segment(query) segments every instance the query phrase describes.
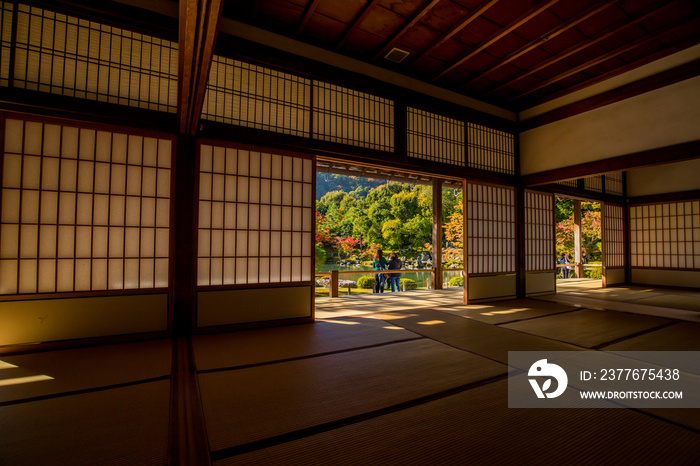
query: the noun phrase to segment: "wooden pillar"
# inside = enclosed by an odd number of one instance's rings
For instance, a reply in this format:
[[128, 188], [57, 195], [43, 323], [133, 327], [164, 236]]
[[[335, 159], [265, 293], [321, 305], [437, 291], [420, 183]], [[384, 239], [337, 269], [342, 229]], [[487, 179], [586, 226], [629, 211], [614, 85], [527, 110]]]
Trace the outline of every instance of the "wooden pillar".
[[433, 212], [433, 229], [432, 233], [433, 255], [433, 262], [432, 279], [433, 289], [443, 289], [442, 247], [442, 187], [443, 181], [434, 177], [432, 186]]
[[339, 275], [337, 270], [332, 270], [331, 273], [329, 285], [329, 297], [339, 297]]
[[582, 253], [582, 239], [581, 216], [581, 200], [574, 200], [574, 245], [575, 243], [574, 261], [577, 265], [576, 266], [577, 279], [583, 277]]
[[463, 226], [462, 224], [463, 232], [462, 238], [463, 246], [463, 303], [468, 305], [468, 246], [467, 248], [468, 240], [468, 231], [467, 227], [468, 223], [467, 220], [470, 214], [468, 210], [468, 184], [465, 178], [462, 182], [462, 196]]
[[183, 336], [190, 335], [195, 326], [194, 318], [196, 309], [197, 253], [196, 249], [198, 228], [198, 203], [196, 185], [197, 163], [196, 142], [194, 137], [180, 135], [177, 141], [175, 169], [175, 185], [173, 191], [173, 202], [175, 207], [174, 248], [174, 279], [174, 331], [175, 335]]
[[526, 252], [525, 248], [526, 244], [525, 235], [526, 228], [525, 225], [526, 221], [525, 202], [525, 189], [520, 185], [516, 187], [515, 193], [516, 205], [515, 203], [516, 213], [516, 296], [519, 298], [526, 298]]

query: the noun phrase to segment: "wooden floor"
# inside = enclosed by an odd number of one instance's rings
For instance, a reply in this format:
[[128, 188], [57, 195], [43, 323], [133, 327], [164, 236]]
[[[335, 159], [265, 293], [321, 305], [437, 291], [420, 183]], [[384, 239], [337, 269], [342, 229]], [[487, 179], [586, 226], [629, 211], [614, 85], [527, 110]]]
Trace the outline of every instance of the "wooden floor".
[[558, 294], [539, 299], [526, 299], [465, 306], [459, 290], [423, 291], [317, 300], [317, 323], [194, 337], [190, 340], [164, 340], [0, 357], [0, 465], [205, 464], [227, 465], [432, 464], [698, 464], [700, 453], [700, 410], [560, 409], [507, 409], [508, 351], [525, 350], [700, 350], [698, 310], [691, 310], [693, 293], [641, 288], [591, 289], [571, 283], [560, 286]]

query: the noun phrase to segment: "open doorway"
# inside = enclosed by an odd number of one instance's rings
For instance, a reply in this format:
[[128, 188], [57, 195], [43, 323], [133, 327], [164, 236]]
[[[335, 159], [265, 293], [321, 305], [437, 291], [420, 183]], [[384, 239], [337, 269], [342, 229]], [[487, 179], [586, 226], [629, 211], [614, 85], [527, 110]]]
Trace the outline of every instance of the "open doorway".
[[[387, 169], [342, 164], [323, 161], [318, 164], [316, 178], [316, 297], [332, 296], [332, 283], [337, 283], [336, 296], [373, 293], [377, 274], [372, 265], [377, 250], [381, 249], [385, 258], [390, 260], [391, 253], [395, 253], [400, 262], [401, 273], [394, 282], [401, 291], [436, 288], [436, 273], [440, 274], [442, 287], [462, 287], [461, 227], [457, 232], [455, 225], [461, 226], [462, 193], [460, 180], [443, 180], [436, 185], [441, 186], [440, 218], [438, 231], [442, 232], [439, 267], [435, 268], [434, 239], [433, 190], [437, 183], [428, 175], [401, 173]], [[388, 279], [384, 283], [383, 293], [393, 289]]]
[[583, 289], [601, 288], [603, 284], [602, 205], [598, 202], [560, 196], [555, 197], [555, 219], [557, 267], [556, 276], [557, 291], [573, 291]]

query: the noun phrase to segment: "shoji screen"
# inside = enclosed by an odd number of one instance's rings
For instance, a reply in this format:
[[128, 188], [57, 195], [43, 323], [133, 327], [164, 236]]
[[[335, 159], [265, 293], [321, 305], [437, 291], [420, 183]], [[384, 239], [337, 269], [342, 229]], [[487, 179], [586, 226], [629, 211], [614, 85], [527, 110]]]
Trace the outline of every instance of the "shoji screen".
[[[172, 140], [69, 124], [6, 119], [5, 124], [0, 225], [0, 295], [24, 295], [33, 301], [0, 302], [0, 314], [19, 312], [19, 321], [27, 319], [27, 327], [13, 333], [12, 339], [26, 331], [30, 342], [93, 336], [93, 331], [109, 334], [166, 329], [169, 277], [171, 156]], [[37, 312], [51, 315], [51, 324], [37, 329], [31, 316]], [[136, 292], [140, 295], [128, 303], [129, 310], [115, 310], [114, 306]], [[55, 293], [75, 299], [55, 299]], [[144, 292], [151, 293], [155, 303]]]
[[554, 271], [555, 263], [554, 214], [554, 198], [552, 194], [526, 191], [525, 196], [525, 209], [526, 257], [526, 268], [527, 272], [548, 271]]
[[[207, 294], [208, 302], [200, 299], [199, 320], [201, 325], [304, 316], [309, 316], [314, 269], [313, 264], [314, 206], [314, 173], [313, 160], [289, 155], [280, 155], [203, 144], [200, 149], [198, 272], [199, 289], [214, 290], [235, 289], [217, 296], [237, 296], [223, 308], [232, 309], [230, 315], [221, 315], [217, 305], [210, 302], [218, 295]], [[281, 293], [298, 294], [300, 301], [275, 304]], [[269, 300], [271, 308], [259, 309], [243, 304], [256, 295], [257, 306], [262, 306]], [[257, 289], [263, 294], [261, 299], [254, 293], [240, 292]], [[281, 287], [297, 289], [279, 291]]]
[[636, 206], [630, 207], [631, 267], [675, 269], [687, 269], [700, 270], [700, 201], [688, 201]]
[[311, 81], [297, 76], [219, 56], [215, 56], [212, 63], [202, 114], [204, 119], [306, 137], [310, 135], [311, 95]]
[[327, 83], [315, 81], [313, 85], [313, 100], [314, 104], [313, 121], [313, 138], [385, 151], [394, 151], [394, 106], [392, 101], [387, 99], [335, 85]]
[[465, 189], [467, 240], [467, 272], [469, 276], [468, 290], [470, 299], [482, 299], [515, 296], [516, 245], [515, 236], [516, 232], [514, 188], [467, 183]]
[[509, 174], [515, 174], [515, 142], [514, 135], [506, 132], [471, 123], [467, 123], [467, 130], [468, 156], [468, 165], [469, 167]]
[[464, 127], [464, 122], [418, 109], [408, 107], [407, 120], [407, 153], [411, 157], [461, 166], [465, 166]]
[[550, 293], [555, 291], [555, 277], [554, 273], [555, 265], [554, 211], [554, 198], [553, 194], [530, 191], [525, 191], [525, 226], [526, 290], [526, 294]]
[[[17, 31], [13, 86], [28, 89], [175, 113], [177, 106], [177, 88], [178, 54], [177, 43], [22, 4], [18, 4]], [[3, 27], [3, 38], [7, 32]]]
[[624, 282], [625, 250], [624, 221], [624, 206], [603, 203], [603, 244], [604, 286]]

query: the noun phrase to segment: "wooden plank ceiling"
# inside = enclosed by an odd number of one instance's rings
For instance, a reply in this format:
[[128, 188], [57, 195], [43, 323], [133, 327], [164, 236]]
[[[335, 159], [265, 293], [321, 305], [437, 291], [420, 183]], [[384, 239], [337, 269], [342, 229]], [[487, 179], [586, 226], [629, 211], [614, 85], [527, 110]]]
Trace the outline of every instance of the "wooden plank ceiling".
[[[224, 16], [328, 49], [513, 110], [528, 108], [700, 43], [700, 2], [696, 0], [661, 1], [655, 0], [389, 0], [225, 0]], [[391, 62], [385, 56], [395, 48], [409, 53], [400, 63]]]

